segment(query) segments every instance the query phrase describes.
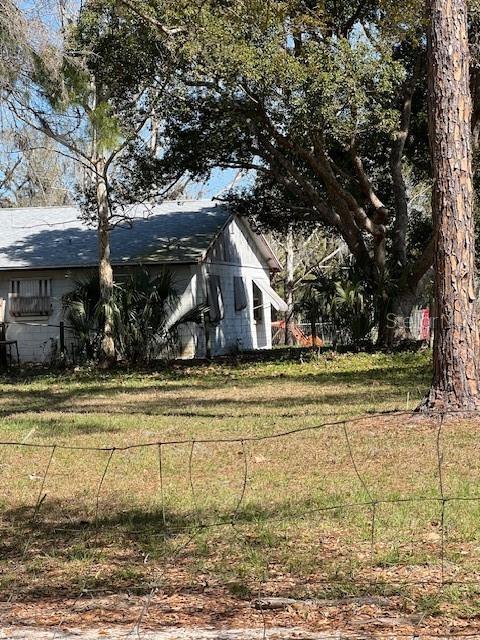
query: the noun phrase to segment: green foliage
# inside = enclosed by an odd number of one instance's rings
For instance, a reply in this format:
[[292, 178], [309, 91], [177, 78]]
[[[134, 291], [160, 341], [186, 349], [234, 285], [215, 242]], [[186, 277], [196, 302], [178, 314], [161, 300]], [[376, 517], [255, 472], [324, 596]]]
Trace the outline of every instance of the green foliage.
[[[406, 74], [402, 60], [395, 57], [393, 48], [380, 40], [371, 43], [368, 39], [346, 33], [332, 35], [330, 22], [339, 25], [344, 13], [338, 16], [330, 8], [329, 25], [325, 26], [325, 13], [320, 10], [301, 12], [297, 3], [226, 3], [204, 2], [191, 26], [192, 36], [186, 39], [182, 50], [186, 87], [192, 82], [203, 87], [197, 90], [189, 88], [168, 119], [167, 136], [172, 146], [170, 160], [183, 153], [188, 164], [188, 148], [197, 143], [211, 120], [216, 116], [217, 124], [214, 139], [201, 154], [208, 169], [208, 153], [215, 154], [215, 159], [222, 162], [228, 149], [232, 162], [242, 147], [250, 150], [250, 159], [255, 156], [255, 124], [264, 129], [258, 132], [268, 134], [268, 123], [279, 128], [301, 144], [311, 140], [314, 131], [328, 138], [332, 144], [349, 145], [354, 132], [390, 135], [398, 124], [397, 91]], [[262, 106], [264, 122], [253, 106], [255, 102]], [[194, 136], [190, 145], [184, 131]], [[235, 145], [231, 132], [237, 131]], [[198, 170], [193, 164], [189, 169]]]
[[354, 345], [358, 345], [362, 341], [369, 339], [373, 324], [373, 309], [372, 300], [368, 299], [365, 289], [360, 283], [356, 282], [335, 282], [335, 286], [336, 294], [333, 301], [335, 310], [335, 314], [340, 326], [347, 334]]
[[374, 326], [375, 310], [375, 303], [374, 296], [365, 288], [364, 284], [357, 280], [353, 271], [347, 279], [340, 269], [330, 277], [320, 277], [306, 288], [299, 306], [300, 313], [305, 313], [311, 323], [323, 321], [332, 324], [335, 335], [344, 343], [358, 347], [362, 344], [371, 340], [371, 333]]
[[90, 117], [90, 123], [92, 130], [97, 137], [99, 151], [106, 151], [118, 147], [122, 139], [122, 134], [119, 122], [115, 116], [112, 106], [104, 102], [97, 105], [92, 111]]
[[118, 346], [120, 356], [130, 362], [144, 362], [160, 355], [167, 349], [175, 346], [177, 328], [169, 326], [168, 321], [177, 303], [177, 298], [170, 271], [163, 270], [153, 277], [147, 269], [139, 269], [134, 271], [122, 282], [115, 284], [108, 306], [101, 302], [99, 279], [97, 273], [84, 281], [76, 283], [75, 289], [64, 296], [63, 302], [68, 322], [71, 326], [82, 351], [88, 360], [95, 360], [100, 346], [101, 331], [106, 315], [112, 324], [115, 342]]
[[106, 101], [115, 106], [115, 114], [120, 115], [125, 114], [133, 107], [137, 106], [138, 93], [147, 86], [154, 87], [158, 76], [159, 68], [163, 65], [161, 80], [164, 80], [168, 59], [168, 51], [159, 38], [158, 30], [146, 21], [138, 19], [127, 11], [122, 10], [121, 4], [113, 0], [93, 0], [84, 4], [78, 19], [71, 32], [70, 37], [72, 47], [85, 53], [84, 64], [87, 71], [103, 89], [102, 101]]
[[175, 346], [176, 335], [175, 328], [167, 325], [171, 315], [177, 304], [177, 296], [173, 284], [172, 273], [167, 270], [161, 270], [157, 275], [153, 276], [145, 269], [140, 269], [133, 272], [124, 283], [117, 286], [118, 291], [117, 302], [119, 310], [120, 326], [119, 344], [126, 359], [133, 362], [147, 361], [169, 348]]
[[[68, 323], [72, 328], [75, 337], [79, 344], [80, 350], [85, 356], [87, 360], [92, 360], [95, 358], [100, 345], [100, 327], [106, 310], [101, 307], [100, 302], [100, 293], [99, 276], [95, 274], [81, 281], [77, 281], [73, 290], [63, 297], [63, 305]], [[112, 304], [114, 304], [113, 299], [116, 296], [112, 296]]]
[[97, 153], [116, 154], [128, 140], [136, 138], [156, 99], [157, 82], [164, 81], [168, 66], [164, 64], [163, 75], [158, 75], [158, 70], [167, 57], [167, 52], [158, 41], [156, 30], [146, 23], [118, 10], [117, 2], [110, 0], [92, 0], [81, 7], [76, 21], [65, 29], [63, 47], [56, 42], [43, 48], [39, 53], [32, 51], [33, 71], [33, 80], [38, 90], [39, 98], [46, 103], [44, 114], [59, 139], [78, 155], [88, 154], [89, 142], [95, 141]]

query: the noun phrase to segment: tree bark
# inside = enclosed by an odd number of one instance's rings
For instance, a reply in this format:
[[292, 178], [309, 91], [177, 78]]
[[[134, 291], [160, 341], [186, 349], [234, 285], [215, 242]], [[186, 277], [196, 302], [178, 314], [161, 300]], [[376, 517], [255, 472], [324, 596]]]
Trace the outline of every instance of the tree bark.
[[291, 347], [294, 343], [293, 327], [294, 319], [294, 290], [295, 284], [294, 279], [295, 275], [294, 254], [294, 240], [292, 227], [289, 226], [286, 237], [286, 266], [285, 289], [285, 294], [287, 306], [288, 308], [285, 314], [285, 344]]
[[384, 319], [384, 342], [380, 345], [389, 348], [401, 346], [404, 343], [408, 343], [415, 339], [411, 331], [410, 318], [417, 299], [416, 291], [406, 290], [395, 296], [391, 302], [389, 310]]
[[110, 246], [110, 211], [105, 173], [105, 163], [102, 157], [96, 161], [96, 196], [98, 212], [99, 271], [100, 303], [102, 311], [103, 325], [100, 330], [102, 334], [100, 348], [100, 365], [104, 367], [110, 367], [116, 360], [116, 352], [113, 334], [113, 325], [111, 312], [114, 282]]
[[392, 252], [397, 269], [401, 270], [407, 265], [407, 244], [406, 240], [408, 227], [408, 202], [407, 189], [404, 178], [403, 169], [403, 155], [410, 129], [413, 96], [420, 69], [420, 56], [416, 60], [412, 76], [404, 86], [402, 100], [400, 122], [400, 126], [393, 144], [390, 157], [390, 168], [392, 180], [395, 215], [392, 238]]
[[434, 183], [433, 190], [433, 213], [435, 236], [435, 284], [436, 316], [434, 347], [434, 371], [431, 389], [422, 406], [426, 410], [445, 410], [466, 411], [479, 408], [479, 340], [477, 328], [475, 289], [475, 254], [472, 175], [471, 120], [472, 107], [469, 85], [469, 51], [467, 35], [467, 9], [465, 0], [429, 0], [430, 17], [431, 21], [428, 46], [429, 68], [429, 121]]

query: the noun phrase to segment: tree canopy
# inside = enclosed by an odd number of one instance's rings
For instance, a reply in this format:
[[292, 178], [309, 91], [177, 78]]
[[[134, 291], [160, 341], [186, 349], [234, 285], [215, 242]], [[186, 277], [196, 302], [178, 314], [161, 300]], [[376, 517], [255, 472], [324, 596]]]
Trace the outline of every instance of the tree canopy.
[[[270, 219], [272, 227], [286, 219], [307, 223], [313, 220], [344, 240], [368, 283], [383, 301], [395, 306], [395, 300], [403, 295], [411, 295], [430, 266], [433, 254], [427, 225], [422, 225], [422, 237], [410, 234], [411, 220], [419, 217], [409, 205], [409, 185], [429, 180], [428, 144], [425, 103], [425, 40], [419, 3], [413, 2], [399, 14], [395, 3], [370, 1], [334, 2], [231, 0], [227, 2], [208, 1], [200, 2], [136, 4], [136, 13], [151, 24], [169, 24], [176, 65], [175, 79], [163, 104], [161, 145], [165, 151], [155, 171], [165, 183], [186, 171], [195, 178], [206, 177], [215, 167], [251, 170], [256, 177], [251, 193], [237, 196], [237, 205]], [[130, 3], [121, 2], [127, 11]]]

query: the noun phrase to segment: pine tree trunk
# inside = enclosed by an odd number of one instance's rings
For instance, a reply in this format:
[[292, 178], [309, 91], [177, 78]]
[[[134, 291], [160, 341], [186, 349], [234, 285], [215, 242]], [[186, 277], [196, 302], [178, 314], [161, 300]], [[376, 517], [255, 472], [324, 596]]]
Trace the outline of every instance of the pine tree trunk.
[[285, 314], [285, 344], [291, 346], [294, 344], [293, 326], [294, 322], [294, 244], [293, 231], [291, 227], [288, 228], [286, 242], [286, 267], [285, 290], [286, 303], [288, 308]]
[[429, 121], [434, 180], [433, 193], [433, 211], [435, 235], [435, 295], [437, 308], [434, 347], [434, 370], [432, 387], [422, 407], [427, 410], [470, 410], [479, 408], [479, 341], [477, 327], [475, 289], [474, 234], [471, 139], [470, 124], [472, 107], [469, 86], [469, 52], [467, 36], [467, 9], [465, 0], [429, 0], [431, 22], [429, 38]]
[[99, 159], [96, 164], [96, 195], [98, 211], [99, 270], [100, 301], [103, 312], [103, 325], [101, 329], [102, 335], [100, 349], [100, 366], [108, 367], [115, 363], [116, 357], [112, 320], [110, 312], [114, 286], [113, 271], [111, 264], [110, 245], [110, 212], [106, 180], [104, 174], [104, 159]]

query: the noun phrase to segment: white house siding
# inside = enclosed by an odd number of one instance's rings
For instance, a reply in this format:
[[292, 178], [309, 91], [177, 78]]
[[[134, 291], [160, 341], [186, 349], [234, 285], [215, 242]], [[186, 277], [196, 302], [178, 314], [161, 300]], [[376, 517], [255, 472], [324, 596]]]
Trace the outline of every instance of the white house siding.
[[[224, 305], [224, 317], [216, 324], [209, 327], [211, 355], [218, 355], [240, 351], [271, 348], [271, 302], [263, 295], [263, 321], [259, 324], [255, 324], [253, 306], [253, 280], [261, 280], [270, 285], [270, 268], [258, 248], [247, 227], [238, 219], [233, 219], [223, 231], [209, 252], [203, 267], [205, 274], [219, 275]], [[235, 311], [234, 290], [234, 276], [244, 278], [247, 295], [247, 307], [240, 311]]]
[[[48, 362], [52, 354], [52, 348], [59, 346], [60, 334], [59, 323], [63, 320], [62, 305], [62, 297], [74, 286], [73, 281], [82, 277], [82, 270], [77, 270], [73, 273], [69, 270], [19, 270], [0, 273], [0, 297], [6, 300], [4, 319], [7, 324], [6, 333], [7, 340], [17, 340], [20, 358], [21, 362]], [[29, 316], [15, 317], [10, 314], [9, 295], [12, 280], [24, 280], [49, 279], [51, 283], [51, 295], [52, 311], [50, 315], [34, 317]], [[67, 346], [71, 339], [71, 335], [67, 328], [65, 335]]]

